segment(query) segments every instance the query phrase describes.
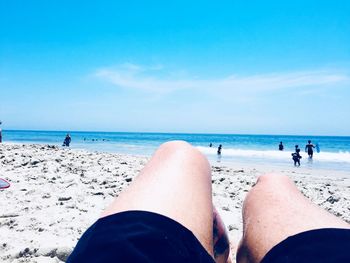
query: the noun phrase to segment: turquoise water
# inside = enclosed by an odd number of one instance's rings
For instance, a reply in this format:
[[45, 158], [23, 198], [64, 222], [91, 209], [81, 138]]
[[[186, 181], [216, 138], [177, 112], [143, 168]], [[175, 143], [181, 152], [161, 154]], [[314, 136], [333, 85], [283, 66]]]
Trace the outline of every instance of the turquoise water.
[[[242, 162], [269, 163], [291, 166], [292, 162], [290, 155], [297, 143], [302, 150], [302, 165], [310, 167], [325, 168], [350, 171], [350, 137], [324, 136], [257, 135], [212, 134], [192, 134], [158, 133], [96, 132], [70, 132], [72, 139], [71, 147], [96, 151], [122, 153], [142, 155], [151, 155], [158, 146], [163, 143], [170, 140], [184, 140], [195, 146], [204, 153], [212, 160], [217, 160], [216, 150], [219, 144], [223, 145], [221, 160], [231, 162], [238, 161]], [[3, 141], [22, 143], [39, 143], [61, 145], [67, 132], [57, 131], [33, 131], [3, 130]], [[303, 150], [308, 139], [314, 144], [318, 144], [320, 148], [320, 153], [315, 152], [313, 161], [309, 161], [306, 154]], [[284, 152], [278, 151], [278, 145], [281, 140], [284, 145]], [[209, 143], [213, 143], [213, 147], [209, 147]]]

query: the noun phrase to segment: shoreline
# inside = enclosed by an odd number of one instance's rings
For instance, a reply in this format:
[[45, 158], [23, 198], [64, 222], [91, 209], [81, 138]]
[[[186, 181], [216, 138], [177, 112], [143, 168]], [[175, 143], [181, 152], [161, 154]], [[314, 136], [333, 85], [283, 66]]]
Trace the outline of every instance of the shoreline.
[[[317, 154], [310, 163], [308, 158], [304, 156], [301, 162], [301, 167], [294, 167], [292, 159], [290, 155], [291, 151], [286, 150], [282, 152], [276, 150], [275, 153], [280, 153], [287, 156], [284, 158], [277, 157], [277, 159], [270, 157], [264, 159], [255, 157], [243, 156], [235, 156], [225, 155], [225, 148], [222, 157], [218, 158], [215, 148], [209, 148], [211, 152], [209, 153], [205, 151], [203, 146], [199, 146], [193, 145], [205, 155], [212, 165], [222, 164], [230, 167], [243, 166], [248, 168], [251, 167], [258, 167], [266, 172], [277, 171], [286, 169], [288, 170], [295, 169], [295, 172], [299, 172], [300, 170], [304, 173], [312, 175], [318, 173], [320, 175], [324, 175], [326, 170], [330, 174], [334, 173], [341, 174], [345, 176], [350, 176], [350, 161], [346, 163], [341, 162], [343, 161], [331, 162], [319, 160]], [[75, 146], [67, 148], [72, 150], [94, 152], [104, 154], [109, 154], [126, 155], [136, 157], [147, 158], [151, 157], [153, 153], [157, 148], [157, 147], [147, 149], [147, 153], [136, 153], [138, 152], [128, 153], [131, 151], [123, 150], [105, 150], [108, 148], [98, 148], [85, 147], [81, 145]], [[56, 146], [61, 149], [66, 148], [60, 145], [62, 144], [23, 142], [5, 142], [4, 145], [43, 145], [41, 146], [50, 145]], [[259, 150], [257, 152], [270, 152], [272, 151]], [[344, 154], [343, 152], [339, 152], [339, 154]]]
[[[0, 177], [6, 179], [11, 183], [11, 187], [0, 191], [0, 234], [2, 241], [0, 248], [0, 262], [64, 262], [83, 232], [98, 218], [102, 210], [132, 181], [149, 159], [149, 156], [141, 156], [96, 152], [73, 149], [64, 149], [60, 147], [41, 144], [7, 144], [0, 144]], [[245, 164], [239, 163], [232, 165], [223, 162], [219, 163], [211, 161], [213, 194], [213, 202], [226, 225], [231, 242], [231, 251], [234, 260], [236, 246], [241, 236], [242, 230], [241, 210], [243, 201], [247, 193], [255, 183], [257, 177], [266, 172], [277, 172], [288, 175], [295, 181], [297, 186], [310, 200], [339, 217], [350, 223], [350, 175], [339, 171], [309, 170], [293, 167], [289, 169], [269, 166]]]
[[263, 174], [272, 173], [280, 173], [288, 175], [292, 175], [294, 174], [298, 175], [302, 175], [319, 178], [329, 178], [327, 179], [335, 178], [339, 178], [350, 179], [350, 172], [343, 170], [339, 169], [341, 170], [324, 169], [316, 167], [309, 167], [305, 166], [295, 167], [291, 164], [290, 166], [274, 164], [254, 164], [247, 162], [216, 162], [212, 161], [214, 162], [210, 162], [212, 166], [219, 165], [223, 165], [233, 169], [240, 167], [243, 169], [250, 170], [250, 169], [259, 171]]

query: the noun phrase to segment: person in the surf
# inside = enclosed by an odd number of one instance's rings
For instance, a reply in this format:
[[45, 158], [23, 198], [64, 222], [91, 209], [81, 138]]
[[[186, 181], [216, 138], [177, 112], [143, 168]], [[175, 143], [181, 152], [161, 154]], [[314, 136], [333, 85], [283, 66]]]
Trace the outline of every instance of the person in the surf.
[[294, 162], [294, 166], [300, 166], [300, 160], [302, 157], [300, 154], [300, 149], [296, 147], [296, 148], [295, 152], [291, 154], [292, 156], [292, 158]]
[[220, 144], [217, 150], [217, 154], [220, 155], [221, 155], [222, 145]]
[[308, 143], [305, 147], [305, 152], [307, 152], [310, 159], [312, 159], [313, 155], [313, 148], [315, 148], [315, 147], [311, 142], [311, 140], [308, 140]]
[[279, 145], [279, 150], [282, 151], [284, 150], [284, 147], [282, 141], [281, 141]]
[[69, 134], [67, 134], [65, 138], [62, 146], [64, 146], [69, 147], [71, 140], [71, 138]]
[[320, 148], [318, 143], [317, 142], [315, 146], [317, 153], [320, 153]]

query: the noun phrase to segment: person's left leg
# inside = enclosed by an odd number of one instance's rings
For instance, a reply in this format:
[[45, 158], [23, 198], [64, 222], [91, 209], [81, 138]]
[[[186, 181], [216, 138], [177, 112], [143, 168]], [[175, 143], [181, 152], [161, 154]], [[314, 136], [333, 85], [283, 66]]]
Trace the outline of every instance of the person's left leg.
[[[330, 228], [337, 229], [350, 229], [350, 225], [344, 221], [331, 214], [314, 204], [301, 193], [296, 186], [293, 181], [286, 176], [275, 174], [268, 174], [259, 177], [255, 186], [250, 190], [245, 199], [243, 207], [243, 236], [237, 254], [237, 262], [242, 263], [256, 263], [261, 262], [265, 255], [274, 247], [289, 237], [311, 230], [317, 230]], [[287, 262], [296, 262], [291, 259]], [[320, 262], [316, 260], [311, 262]], [[350, 262], [348, 261], [339, 261], [342, 262]], [[299, 262], [303, 260], [301, 257]]]

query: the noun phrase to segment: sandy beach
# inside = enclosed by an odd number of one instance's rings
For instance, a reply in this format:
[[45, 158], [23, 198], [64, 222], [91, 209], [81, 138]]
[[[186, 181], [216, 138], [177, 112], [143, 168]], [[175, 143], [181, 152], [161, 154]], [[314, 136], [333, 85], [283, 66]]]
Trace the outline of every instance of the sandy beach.
[[[70, 253], [83, 232], [97, 219], [102, 211], [123, 188], [127, 187], [149, 159], [148, 157], [92, 152], [81, 150], [62, 149], [56, 146], [33, 144], [1, 144], [0, 149], [0, 178], [4, 178], [11, 183], [11, 187], [0, 191], [0, 262], [64, 262]], [[299, 189], [314, 202], [332, 213], [350, 223], [350, 174], [345, 172], [282, 167], [257, 166], [246, 164], [227, 164], [212, 162], [213, 200], [226, 225], [232, 245], [231, 251], [234, 259], [237, 244], [242, 232], [241, 207], [246, 194], [252, 187], [258, 176], [266, 172], [278, 172], [290, 176], [296, 183]]]

